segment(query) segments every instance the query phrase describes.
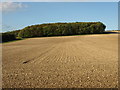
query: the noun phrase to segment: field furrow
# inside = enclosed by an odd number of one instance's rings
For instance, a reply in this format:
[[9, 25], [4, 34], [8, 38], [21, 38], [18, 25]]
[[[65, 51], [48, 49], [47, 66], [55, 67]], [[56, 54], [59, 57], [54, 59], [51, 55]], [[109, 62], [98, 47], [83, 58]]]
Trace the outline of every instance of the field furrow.
[[3, 60], [2, 58], [3, 68], [2, 70], [3, 74], [3, 88], [34, 88], [117, 88], [118, 86], [118, 35], [116, 34], [111, 34], [107, 35], [108, 34], [104, 35], [92, 35], [72, 36], [54, 37], [32, 38], [23, 40], [15, 42], [7, 43], [3, 44]]

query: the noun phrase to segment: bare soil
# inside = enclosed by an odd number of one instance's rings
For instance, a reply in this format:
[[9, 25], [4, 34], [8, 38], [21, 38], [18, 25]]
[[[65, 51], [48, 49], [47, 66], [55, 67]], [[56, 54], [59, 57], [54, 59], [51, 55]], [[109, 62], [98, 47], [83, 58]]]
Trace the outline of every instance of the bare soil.
[[117, 88], [118, 86], [118, 34], [105, 34], [103, 35], [90, 35], [74, 36], [52, 37], [36, 38], [32, 38], [15, 42], [5, 43], [2, 48], [3, 49], [2, 62], [2, 72], [3, 88], [56, 88]]

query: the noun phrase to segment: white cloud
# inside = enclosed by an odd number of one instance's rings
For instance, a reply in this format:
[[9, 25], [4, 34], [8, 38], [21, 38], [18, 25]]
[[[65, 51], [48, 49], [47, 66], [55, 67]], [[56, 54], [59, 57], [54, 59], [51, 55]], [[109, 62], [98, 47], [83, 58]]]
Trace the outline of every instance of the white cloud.
[[2, 12], [14, 11], [21, 8], [26, 7], [27, 7], [27, 6], [21, 3], [15, 2], [1, 2], [0, 5], [0, 10], [4, 11]]

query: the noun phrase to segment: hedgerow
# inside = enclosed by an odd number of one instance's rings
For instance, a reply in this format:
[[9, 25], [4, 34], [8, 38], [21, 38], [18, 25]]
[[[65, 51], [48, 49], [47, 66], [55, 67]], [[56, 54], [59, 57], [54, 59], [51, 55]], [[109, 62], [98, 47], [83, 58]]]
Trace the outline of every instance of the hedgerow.
[[103, 23], [99, 22], [77, 22], [73, 23], [52, 23], [46, 24], [36, 25], [28, 26], [19, 31], [18, 36], [24, 38], [36, 37], [51, 36], [56, 36], [69, 35], [73, 35], [88, 34], [95, 34], [102, 33], [104, 32], [106, 27]]
[[6, 42], [16, 40], [16, 38], [14, 34], [6, 33], [2, 33], [1, 32], [0, 37], [2, 37], [2, 42]]

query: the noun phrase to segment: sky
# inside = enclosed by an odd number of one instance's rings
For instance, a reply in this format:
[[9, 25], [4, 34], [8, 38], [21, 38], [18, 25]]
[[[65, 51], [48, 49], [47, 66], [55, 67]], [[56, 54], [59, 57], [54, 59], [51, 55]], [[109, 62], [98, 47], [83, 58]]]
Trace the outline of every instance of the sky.
[[12, 2], [10, 1], [15, 2], [118, 2], [120, 0], [0, 0], [3, 2]]
[[[3, 2], [2, 5], [2, 22], [1, 21], [0, 23], [2, 23], [2, 33], [3, 32], [15, 30], [21, 29], [27, 26], [32, 25], [46, 23], [64, 22], [97, 22], [99, 21], [103, 23], [107, 26], [106, 30], [117, 30], [118, 28], [118, 3], [116, 2]], [[1, 9], [1, 4], [0, 7]]]

